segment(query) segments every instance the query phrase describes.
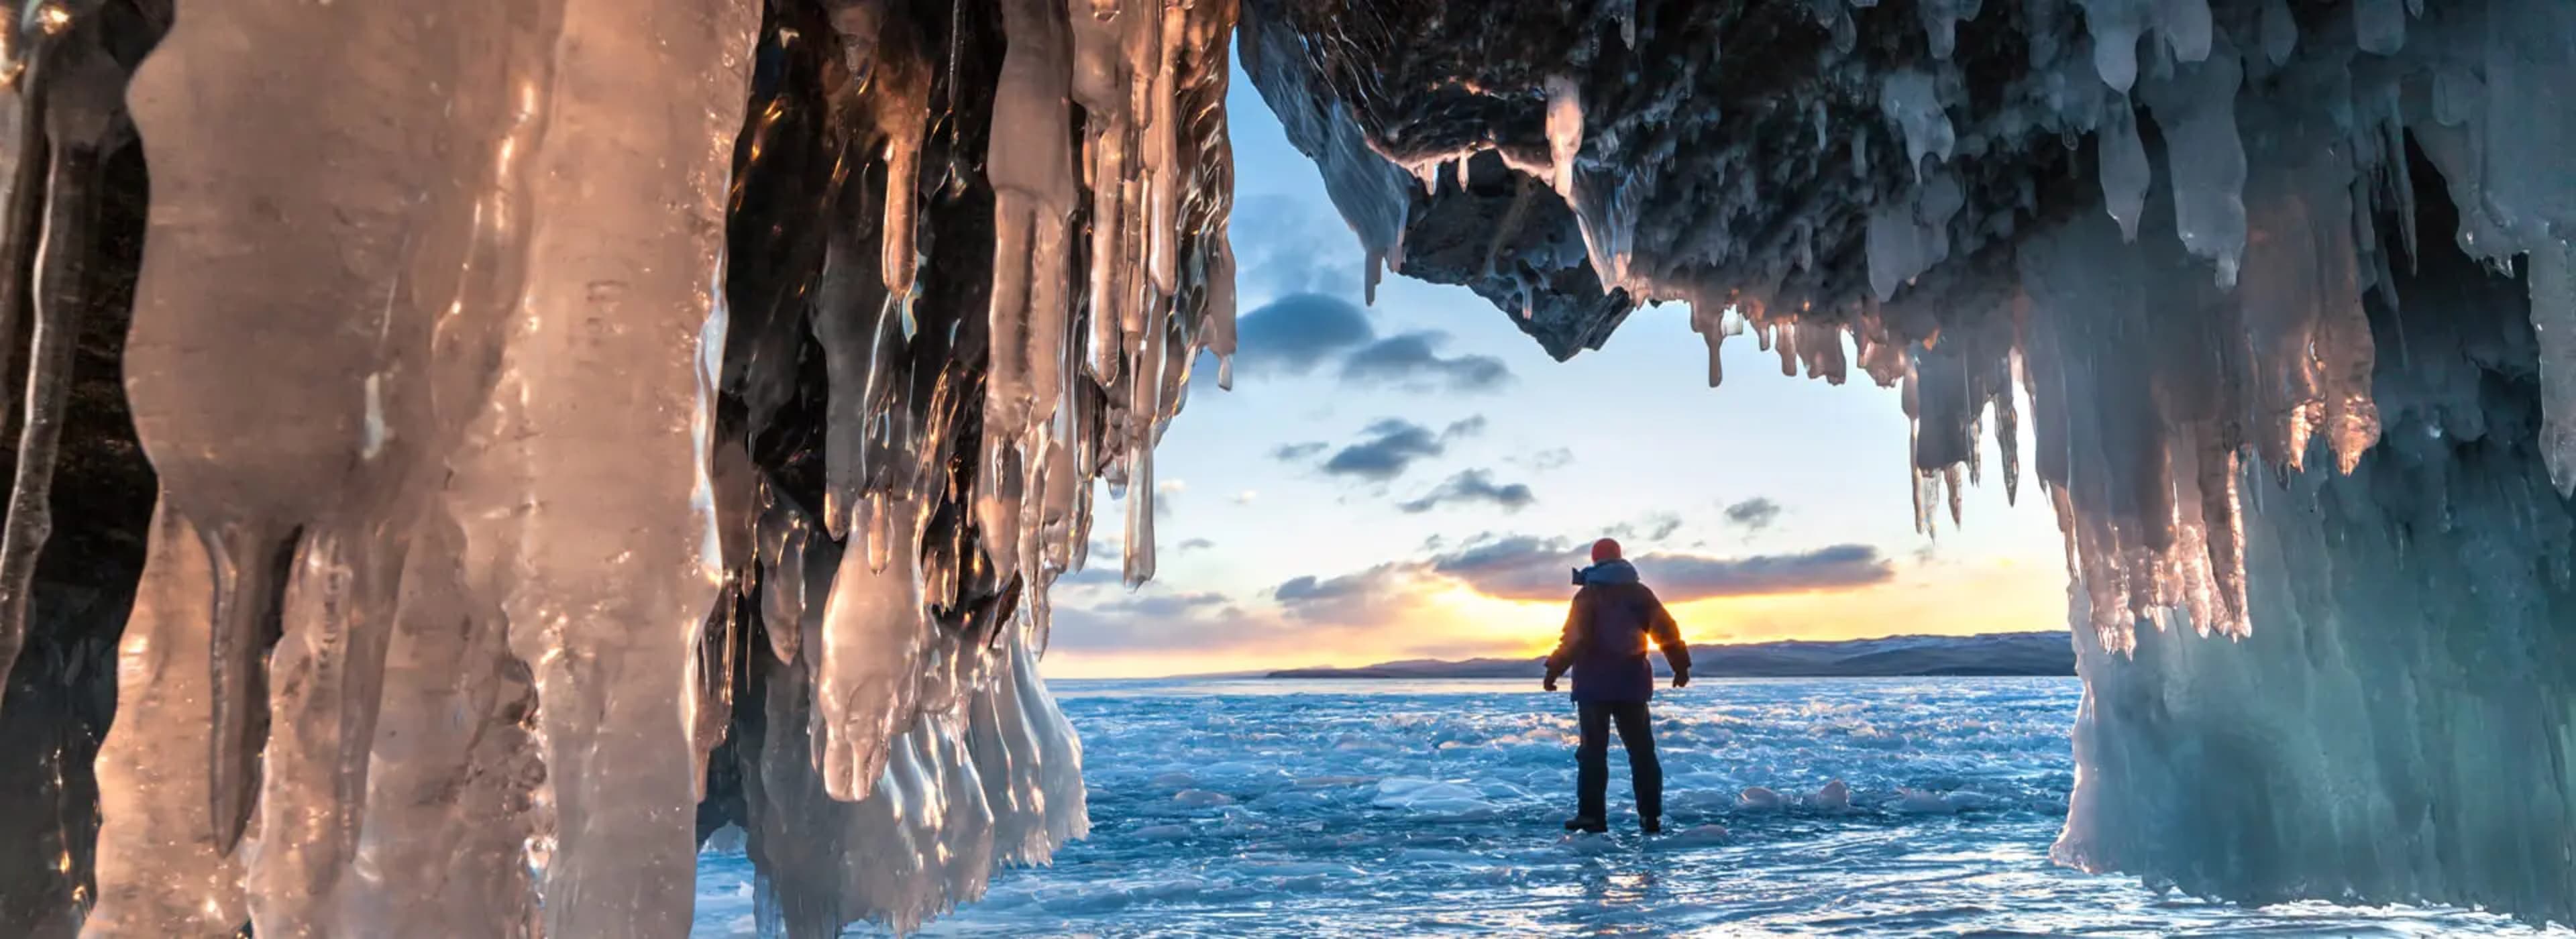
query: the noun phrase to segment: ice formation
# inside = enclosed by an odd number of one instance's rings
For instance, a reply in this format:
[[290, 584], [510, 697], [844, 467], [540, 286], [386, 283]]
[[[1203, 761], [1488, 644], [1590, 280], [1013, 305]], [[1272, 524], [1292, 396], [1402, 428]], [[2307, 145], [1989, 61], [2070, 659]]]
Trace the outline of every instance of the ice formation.
[[[997, 863], [1036, 863], [1086, 827], [1077, 745], [1039, 677], [1049, 582], [1084, 563], [1094, 478], [1136, 482], [1127, 575], [1152, 575], [1152, 442], [1177, 411], [1198, 352], [1231, 353], [1230, 157], [1223, 130], [1231, 3], [1010, 0], [998, 20], [896, 0], [339, 4], [127, 1], [9, 6], [14, 116], [8, 257], [37, 259], [0, 310], [32, 313], [25, 424], [0, 568], [0, 653], [65, 614], [39, 578], [56, 460], [85, 312], [126, 315], [119, 408], [153, 475], [130, 616], [87, 645], [44, 632], [30, 665], [76, 687], [80, 657], [112, 645], [117, 719], [95, 756], [96, 815], [62, 779], [71, 743], [12, 754], [52, 773], [44, 875], [8, 871], [10, 934], [189, 935], [685, 935], [699, 840], [732, 825], [763, 864], [763, 917], [785, 935], [826, 936], [867, 918], [904, 928], [979, 893]], [[91, 232], [101, 214], [146, 245], [117, 282], [118, 243]], [[115, 216], [141, 188], [149, 163], [148, 215]]]
[[[995, 863], [1038, 860], [1084, 826], [1076, 744], [1038, 679], [1049, 582], [1086, 561], [1095, 478], [1126, 489], [1124, 577], [1153, 576], [1153, 449], [1201, 353], [1233, 349], [1226, 93], [1234, 0], [555, 0], [450, 4], [53, 0], [8, 5], [0, 334], [24, 349], [0, 568], [0, 798], [7, 799], [0, 924], [31, 935], [343, 934], [390, 922], [431, 934], [677, 935], [697, 841], [732, 826], [762, 868], [762, 921], [797, 936], [868, 918], [903, 927], [977, 893]], [[2063, 528], [2088, 698], [2076, 732], [2084, 770], [2058, 856], [2229, 896], [2476, 902], [2531, 918], [2576, 919], [2567, 681], [2556, 626], [2576, 620], [2576, 116], [2545, 103], [2576, 82], [2576, 7], [2559, 0], [1916, 0], [1912, 2], [1241, 0], [1244, 64], [1294, 142], [1316, 160], [1371, 269], [1470, 285], [1559, 358], [1598, 344], [1641, 302], [1682, 301], [1710, 349], [1748, 330], [1789, 372], [1902, 387], [1918, 526], [1955, 525], [1990, 421], [2017, 493], [2016, 423], [2035, 427], [2031, 469]]]

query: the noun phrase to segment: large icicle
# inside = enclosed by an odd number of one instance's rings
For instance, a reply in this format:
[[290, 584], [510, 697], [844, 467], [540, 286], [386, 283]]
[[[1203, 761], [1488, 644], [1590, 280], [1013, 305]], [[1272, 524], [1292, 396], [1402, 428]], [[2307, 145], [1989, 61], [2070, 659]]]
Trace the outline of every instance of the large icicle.
[[2576, 243], [2560, 239], [2544, 243], [2531, 252], [2528, 272], [2532, 325], [2537, 343], [2544, 418], [2539, 445], [2550, 476], [2562, 496], [2576, 497]]
[[[567, 0], [538, 9], [234, 4], [218, 16], [191, 5], [136, 79], [131, 102], [153, 166], [152, 229], [126, 361], [137, 426], [166, 489], [146, 593], [157, 598], [129, 631], [122, 694], [135, 705], [107, 743], [99, 931], [162, 934], [231, 932], [246, 910], [262, 935], [321, 934], [390, 910], [413, 910], [467, 932], [532, 929], [509, 870], [542, 867], [552, 932], [678, 935], [686, 931], [696, 764], [690, 733], [697, 637], [714, 595], [705, 416], [713, 407], [698, 351], [723, 337], [713, 298], [724, 164], [741, 100], [751, 17], [733, 4], [672, 0], [643, 6]], [[458, 680], [509, 687], [508, 669], [468, 656], [461, 674], [424, 675], [425, 635], [391, 643], [412, 604], [449, 611], [473, 638], [439, 646], [495, 653], [506, 615], [511, 649], [534, 673], [546, 766], [542, 790], [468, 787], [484, 808], [537, 799], [552, 820], [400, 853], [367, 829], [417, 815], [399, 802], [370, 824], [368, 793], [446, 786], [477, 760], [514, 761], [514, 749], [456, 745], [394, 752], [381, 786], [368, 773], [383, 701], [466, 701], [486, 729], [517, 723], [526, 704]], [[451, 888], [361, 865], [406, 855], [436, 866], [475, 856], [494, 874]], [[437, 534], [420, 576], [453, 568], [465, 603], [443, 588], [398, 589], [416, 531]], [[271, 656], [259, 625], [275, 612], [286, 633]], [[637, 112], [637, 96], [683, 106]], [[451, 147], [417, 146], [443, 127]]]
[[[543, 884], [548, 934], [682, 934], [688, 929], [697, 777], [692, 740], [697, 635], [716, 596], [716, 557], [704, 421], [712, 407], [700, 351], [723, 341], [722, 312], [712, 291], [719, 269], [723, 182], [744, 94], [752, 25], [749, 9], [716, 0], [566, 0], [547, 125], [533, 152], [527, 284], [495, 394], [497, 409], [476, 425], [472, 479], [457, 484], [493, 512], [468, 528], [469, 551], [494, 563], [476, 589], [502, 591], [512, 648], [534, 671], [554, 828]], [[513, 517], [506, 507], [530, 502], [543, 510]], [[590, 326], [600, 318], [620, 323], [613, 331]], [[666, 104], [639, 112], [637, 99]]]

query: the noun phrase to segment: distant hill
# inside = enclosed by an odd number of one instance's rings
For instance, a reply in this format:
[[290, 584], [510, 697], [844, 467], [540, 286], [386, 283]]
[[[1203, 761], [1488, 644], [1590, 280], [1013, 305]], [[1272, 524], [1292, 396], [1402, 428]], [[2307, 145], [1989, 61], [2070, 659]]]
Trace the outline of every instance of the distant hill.
[[[1793, 641], [1735, 645], [1693, 645], [1694, 677], [2055, 676], [2074, 675], [2074, 656], [2069, 635], [2063, 631], [1954, 636], [1906, 636], [1835, 642]], [[1269, 671], [1266, 678], [1372, 679], [1535, 678], [1543, 674], [1543, 659], [1480, 658], [1454, 661], [1424, 659], [1395, 661], [1354, 668], [1300, 668]], [[1669, 673], [1659, 653], [1649, 657], [1658, 676]]]

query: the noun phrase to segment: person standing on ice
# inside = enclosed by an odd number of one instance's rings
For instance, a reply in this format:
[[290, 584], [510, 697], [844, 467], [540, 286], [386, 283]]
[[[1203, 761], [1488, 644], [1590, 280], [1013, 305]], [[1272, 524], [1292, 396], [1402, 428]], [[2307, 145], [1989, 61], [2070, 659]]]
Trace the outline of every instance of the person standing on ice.
[[1559, 677], [1572, 670], [1572, 697], [1578, 708], [1578, 813], [1564, 828], [1598, 833], [1606, 830], [1607, 737], [1613, 723], [1628, 754], [1637, 813], [1644, 833], [1660, 833], [1662, 776], [1653, 741], [1648, 702], [1652, 696], [1653, 674], [1647, 658], [1649, 642], [1663, 650], [1677, 689], [1689, 684], [1690, 656], [1672, 617], [1622, 554], [1617, 541], [1603, 537], [1591, 549], [1592, 566], [1575, 572], [1575, 582], [1581, 585], [1572, 600], [1560, 643], [1547, 658], [1543, 689], [1554, 692]]

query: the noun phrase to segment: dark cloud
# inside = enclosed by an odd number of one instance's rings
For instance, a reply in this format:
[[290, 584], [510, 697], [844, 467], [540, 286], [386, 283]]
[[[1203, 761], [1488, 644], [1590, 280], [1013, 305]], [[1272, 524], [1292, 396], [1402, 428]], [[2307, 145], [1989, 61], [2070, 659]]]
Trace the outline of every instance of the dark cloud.
[[1446, 426], [1441, 433], [1441, 439], [1445, 442], [1480, 435], [1488, 425], [1488, 420], [1480, 413], [1452, 423]]
[[1427, 427], [1397, 419], [1386, 419], [1373, 424], [1364, 431], [1369, 439], [1342, 448], [1323, 464], [1322, 469], [1328, 474], [1354, 477], [1381, 482], [1391, 480], [1403, 474], [1416, 459], [1441, 455], [1446, 447]]
[[1686, 555], [1650, 555], [1637, 561], [1639, 568], [1665, 599], [1676, 602], [1715, 597], [1748, 596], [1828, 591], [1869, 586], [1890, 581], [1894, 576], [1893, 566], [1872, 545], [1842, 544], [1802, 553], [1725, 559]]
[[1394, 565], [1381, 565], [1358, 572], [1329, 578], [1301, 576], [1281, 583], [1271, 591], [1271, 597], [1291, 619], [1313, 622], [1364, 622], [1394, 606], [1400, 600], [1402, 571]]
[[1288, 462], [1300, 461], [1328, 449], [1329, 444], [1318, 441], [1282, 445], [1271, 451], [1275, 459]]
[[1447, 337], [1440, 332], [1416, 332], [1385, 338], [1359, 349], [1343, 362], [1341, 375], [1346, 384], [1392, 386], [1425, 390], [1442, 389], [1461, 392], [1493, 391], [1511, 382], [1512, 374], [1500, 359], [1481, 355], [1439, 356], [1434, 347]]
[[1731, 524], [1756, 531], [1769, 527], [1781, 513], [1781, 507], [1772, 499], [1765, 497], [1757, 497], [1737, 502], [1724, 508], [1724, 517]]
[[1176, 547], [1176, 551], [1191, 551], [1208, 549], [1214, 547], [1214, 543], [1210, 539], [1200, 538], [1191, 538], [1182, 541]]
[[[1872, 545], [1844, 544], [1796, 554], [1723, 558], [1673, 553], [1652, 553], [1632, 559], [1646, 582], [1668, 603], [1727, 597], [1753, 596], [1852, 589], [1887, 582], [1894, 577], [1893, 567]], [[1478, 544], [1451, 554], [1434, 556], [1426, 563], [1432, 572], [1463, 581], [1484, 595], [1517, 600], [1561, 600], [1570, 595], [1569, 570], [1589, 560], [1582, 548], [1560, 540], [1517, 536]]]
[[1235, 368], [1238, 374], [1307, 374], [1331, 356], [1368, 344], [1376, 335], [1363, 311], [1345, 299], [1316, 293], [1291, 293], [1244, 315], [1239, 322]]
[[1514, 536], [1471, 544], [1462, 550], [1429, 558], [1427, 565], [1432, 572], [1463, 581], [1485, 595], [1514, 599], [1563, 599], [1571, 595], [1569, 569], [1588, 563], [1586, 552], [1562, 539], [1542, 539], [1530, 536]]
[[1422, 497], [1399, 504], [1399, 508], [1408, 513], [1424, 513], [1445, 503], [1482, 501], [1491, 503], [1507, 511], [1516, 511], [1533, 503], [1536, 498], [1528, 485], [1519, 483], [1495, 484], [1486, 470], [1470, 469], [1456, 474]]

